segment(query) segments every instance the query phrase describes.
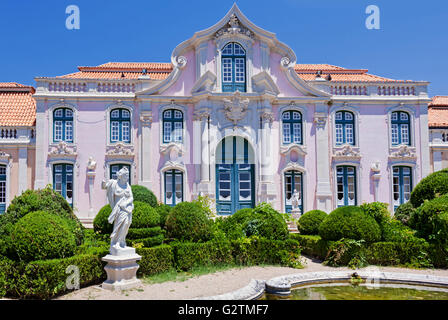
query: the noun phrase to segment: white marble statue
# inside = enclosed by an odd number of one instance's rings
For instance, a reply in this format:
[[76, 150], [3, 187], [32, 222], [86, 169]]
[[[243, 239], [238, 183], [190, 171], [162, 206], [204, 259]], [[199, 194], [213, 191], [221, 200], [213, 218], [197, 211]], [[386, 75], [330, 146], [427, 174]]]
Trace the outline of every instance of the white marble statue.
[[113, 231], [111, 235], [111, 251], [112, 253], [112, 248], [116, 250], [125, 249], [126, 247], [126, 242], [125, 240], [130, 226], [132, 222], [132, 212], [134, 208], [132, 191], [128, 182], [129, 180], [129, 173], [128, 168], [124, 167], [117, 172], [117, 180], [111, 179], [106, 183], [103, 179], [102, 188], [107, 190], [107, 198], [112, 210], [108, 220], [109, 223], [113, 223]]
[[294, 192], [292, 196], [291, 201], [292, 209], [294, 210], [299, 208], [300, 202], [300, 194], [296, 191], [298, 190], [294, 189]]

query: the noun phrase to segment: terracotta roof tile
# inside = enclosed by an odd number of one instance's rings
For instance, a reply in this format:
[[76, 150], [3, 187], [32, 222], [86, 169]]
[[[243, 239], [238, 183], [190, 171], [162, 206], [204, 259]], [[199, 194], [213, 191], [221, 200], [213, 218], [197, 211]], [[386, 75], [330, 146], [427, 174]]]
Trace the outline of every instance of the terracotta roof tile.
[[[36, 117], [36, 103], [33, 97], [34, 88], [15, 83], [0, 83], [0, 126], [6, 127], [21, 126], [34, 126]], [[19, 88], [28, 90], [17, 90]]]
[[[78, 67], [79, 72], [68, 74], [60, 77], [62, 78], [79, 79], [136, 79], [143, 74], [143, 69], [147, 69], [147, 75], [154, 80], [162, 80], [168, 77], [173, 68], [172, 63], [158, 63], [136, 62], [109, 62], [98, 66], [90, 67]], [[299, 77], [306, 81], [314, 81], [317, 71], [321, 71], [323, 76], [330, 74], [333, 82], [408, 82], [401, 80], [395, 80], [383, 77], [368, 74], [366, 69], [348, 69], [341, 67], [328, 64], [296, 64], [294, 68]]]
[[430, 102], [429, 106], [448, 106], [448, 96], [434, 96], [432, 99], [431, 104]]

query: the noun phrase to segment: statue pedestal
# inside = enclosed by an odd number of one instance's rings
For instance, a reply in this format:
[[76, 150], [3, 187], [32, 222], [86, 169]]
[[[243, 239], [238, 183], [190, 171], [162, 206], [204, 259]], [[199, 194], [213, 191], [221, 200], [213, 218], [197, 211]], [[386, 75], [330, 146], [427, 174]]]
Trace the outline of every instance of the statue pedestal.
[[299, 219], [301, 215], [301, 211], [300, 208], [294, 208], [296, 209], [292, 209], [291, 214], [292, 218], [297, 219]]
[[102, 284], [102, 288], [109, 290], [124, 290], [136, 287], [141, 283], [136, 276], [139, 266], [136, 262], [141, 259], [141, 256], [135, 253], [135, 248], [127, 247], [122, 249], [111, 248], [109, 254], [102, 258], [102, 261], [106, 261], [108, 263], [105, 267], [107, 275], [107, 280]]

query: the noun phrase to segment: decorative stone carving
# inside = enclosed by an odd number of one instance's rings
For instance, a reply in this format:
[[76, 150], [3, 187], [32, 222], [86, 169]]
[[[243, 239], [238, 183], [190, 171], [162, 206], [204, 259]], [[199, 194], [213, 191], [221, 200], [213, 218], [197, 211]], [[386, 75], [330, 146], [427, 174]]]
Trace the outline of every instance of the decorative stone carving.
[[389, 157], [390, 159], [405, 160], [416, 160], [417, 156], [416, 157], [415, 149], [410, 147], [406, 145], [402, 145], [397, 148], [399, 149], [391, 149], [391, 153]]
[[348, 145], [344, 145], [341, 149], [338, 149], [334, 150], [333, 159], [338, 160], [359, 160], [361, 157], [360, 153], [354, 148], [352, 146]]
[[376, 161], [372, 163], [371, 167], [371, 171], [375, 174], [376, 174], [380, 173], [381, 169], [380, 166], [380, 162], [378, 161]]
[[281, 145], [280, 148], [280, 153], [284, 155], [288, 155], [291, 151], [296, 151], [300, 156], [304, 156], [307, 155], [306, 147], [305, 146], [293, 143], [286, 145]]
[[236, 91], [232, 99], [224, 98], [224, 111], [226, 118], [230, 121], [236, 126], [238, 121], [243, 120], [246, 115], [248, 110], [249, 98], [243, 99], [241, 96], [240, 92]]
[[215, 33], [215, 38], [218, 38], [222, 36], [229, 35], [243, 35], [252, 39], [254, 38], [254, 34], [252, 31], [245, 27], [241, 25], [239, 20], [237, 16], [233, 13], [230, 17], [229, 22], [222, 28]]
[[76, 145], [72, 145], [66, 144], [68, 143], [64, 141], [60, 141], [57, 145], [50, 145], [49, 148], [49, 157], [76, 157], [77, 155], [77, 149]]
[[326, 123], [327, 119], [327, 116], [324, 114], [317, 114], [319, 113], [315, 114], [314, 121], [316, 123], [316, 127], [319, 129], [321, 129], [325, 128]]
[[299, 208], [300, 202], [300, 195], [299, 193], [295, 188], [293, 194], [291, 198], [291, 203], [292, 207], [291, 214], [294, 219], [298, 219], [300, 217], [301, 213], [300, 206]]
[[7, 161], [9, 160], [10, 156], [10, 154], [8, 154], [2, 151], [0, 151], [0, 160]]
[[169, 154], [169, 158], [171, 161], [175, 161], [184, 154], [184, 151], [181, 144], [175, 143], [176, 142], [172, 142], [167, 144], [162, 144], [160, 147], [160, 152], [165, 155], [168, 154]]
[[289, 57], [282, 57], [280, 61], [280, 65], [281, 67], [286, 69], [289, 68], [291, 62]]
[[199, 110], [197, 111], [195, 111], [193, 117], [193, 121], [199, 121], [206, 120], [210, 117], [210, 113], [209, 111]]
[[178, 67], [181, 69], [185, 67], [187, 63], [187, 58], [184, 56], [179, 56], [177, 57], [176, 58], [176, 62]]
[[123, 158], [130, 158], [134, 157], [134, 148], [132, 145], [124, 144], [123, 142], [119, 142], [115, 144], [107, 147], [106, 154], [107, 157], [110, 158], [116, 157]]
[[274, 120], [274, 114], [271, 112], [263, 112], [261, 115], [262, 120], [263, 122], [267, 122], [272, 123]]
[[149, 113], [142, 113], [140, 116], [140, 120], [143, 126], [151, 126], [152, 122], [152, 115], [149, 111]]
[[95, 160], [90, 156], [87, 164], [87, 168], [89, 172], [95, 172], [97, 164]]

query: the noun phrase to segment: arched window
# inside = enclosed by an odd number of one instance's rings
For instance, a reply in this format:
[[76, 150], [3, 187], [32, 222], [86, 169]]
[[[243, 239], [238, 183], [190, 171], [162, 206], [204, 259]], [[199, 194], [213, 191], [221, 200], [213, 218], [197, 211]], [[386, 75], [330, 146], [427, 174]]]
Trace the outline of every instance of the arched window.
[[126, 109], [118, 108], [120, 109], [113, 109], [110, 113], [110, 142], [123, 142], [130, 143], [131, 139], [130, 134], [131, 125], [130, 116], [130, 112]]
[[6, 191], [7, 193], [6, 186], [6, 178], [7, 180], [6, 173], [6, 166], [4, 165], [0, 165], [0, 214], [5, 212], [6, 208]]
[[405, 166], [393, 166], [393, 198], [394, 210], [400, 205], [406, 202], [410, 199], [410, 195], [412, 190], [412, 168]]
[[73, 206], [73, 164], [55, 164], [53, 167], [53, 189], [64, 197], [69, 204]]
[[171, 169], [173, 170], [168, 170], [164, 173], [165, 197], [165, 204], [172, 206], [174, 206], [179, 203], [183, 201], [183, 172], [179, 170]]
[[355, 145], [355, 141], [354, 116], [352, 112], [346, 111], [339, 111], [335, 113], [335, 127], [336, 141], [336, 145], [345, 145], [343, 144]]
[[283, 136], [283, 144], [289, 144], [291, 143], [302, 144], [302, 116], [300, 112], [296, 111], [286, 111], [282, 113]]
[[131, 166], [128, 164], [113, 164], [111, 165], [110, 166], [110, 179], [117, 179], [117, 175], [118, 171], [125, 167], [128, 169], [129, 175], [129, 183], [131, 186]]
[[179, 110], [174, 109], [170, 109], [163, 112], [163, 143], [178, 142], [182, 143], [183, 139], [183, 113]]
[[391, 117], [391, 139], [392, 145], [400, 145], [404, 144], [407, 145], [411, 145], [410, 132], [410, 117], [408, 113], [403, 111], [395, 111], [397, 112], [392, 112]]
[[233, 92], [237, 90], [241, 92], [246, 92], [246, 52], [240, 44], [234, 42], [226, 44], [222, 50], [222, 92]]
[[56, 142], [62, 141], [69, 142], [73, 142], [73, 111], [68, 108], [59, 108], [54, 110], [53, 115], [53, 141]]

